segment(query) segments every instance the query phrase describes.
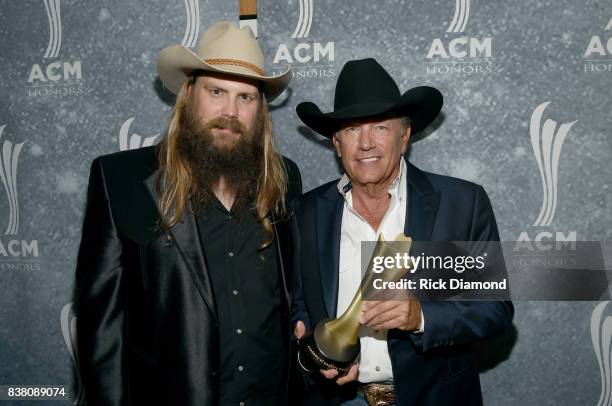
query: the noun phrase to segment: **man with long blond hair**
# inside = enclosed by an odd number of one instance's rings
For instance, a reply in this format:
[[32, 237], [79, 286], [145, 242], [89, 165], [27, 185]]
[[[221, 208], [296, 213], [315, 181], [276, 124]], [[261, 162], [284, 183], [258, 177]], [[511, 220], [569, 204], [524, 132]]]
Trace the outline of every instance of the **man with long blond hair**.
[[300, 173], [294, 163], [280, 155], [275, 146], [267, 104], [289, 85], [290, 71], [278, 76], [265, 75], [262, 52], [249, 28], [239, 29], [227, 21], [214, 24], [202, 36], [195, 53], [179, 45], [163, 48], [156, 62], [161, 82], [177, 96], [166, 136], [158, 145], [96, 158], [92, 165], [82, 239], [77, 264], [75, 298], [77, 309], [80, 371], [89, 405], [148, 404], [217, 405], [293, 405], [293, 347], [289, 315], [292, 241], [288, 223], [293, 202], [301, 193]]

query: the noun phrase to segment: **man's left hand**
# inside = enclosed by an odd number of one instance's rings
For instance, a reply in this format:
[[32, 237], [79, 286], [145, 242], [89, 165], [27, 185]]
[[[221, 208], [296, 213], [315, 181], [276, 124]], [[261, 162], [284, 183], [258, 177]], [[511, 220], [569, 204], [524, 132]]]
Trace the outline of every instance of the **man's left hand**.
[[330, 369], [326, 370], [322, 369], [320, 371], [323, 376], [328, 379], [331, 380], [335, 379], [337, 385], [341, 386], [347, 383], [358, 380], [359, 370], [359, 363], [354, 363], [350, 368], [347, 374], [343, 376], [338, 378], [338, 371], [335, 369]]
[[376, 330], [389, 329], [398, 329], [411, 332], [419, 330], [421, 323], [421, 306], [419, 301], [414, 298], [404, 300], [366, 301], [362, 306], [363, 312], [359, 319], [360, 323], [368, 326]]

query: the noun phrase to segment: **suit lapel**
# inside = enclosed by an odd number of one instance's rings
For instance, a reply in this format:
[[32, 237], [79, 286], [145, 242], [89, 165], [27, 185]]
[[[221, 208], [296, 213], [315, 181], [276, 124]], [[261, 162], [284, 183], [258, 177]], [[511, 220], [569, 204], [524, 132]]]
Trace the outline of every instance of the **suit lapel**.
[[337, 189], [335, 184], [332, 184], [328, 190], [317, 198], [317, 242], [318, 246], [321, 287], [323, 294], [328, 317], [335, 318], [337, 310], [338, 284], [339, 282], [339, 258], [340, 248], [341, 226], [343, 206], [343, 200]]
[[[209, 273], [206, 264], [195, 215], [187, 207], [184, 211], [181, 220], [171, 228], [170, 234], [175, 243], [176, 247], [186, 264], [192, 280], [201, 297], [216, 319], [217, 315], [214, 297]], [[156, 190], [155, 183], [157, 172], [155, 172], [144, 181], [145, 185], [156, 204], [159, 211], [159, 198]]]
[[287, 303], [291, 303], [290, 290], [288, 286], [286, 270], [285, 264], [289, 264], [290, 259], [286, 257], [293, 254], [293, 250], [290, 251], [290, 247], [284, 245], [281, 247], [282, 242], [290, 241], [291, 237], [287, 228], [288, 226], [286, 222], [277, 223], [277, 222], [272, 214], [272, 221], [274, 232], [274, 236], [277, 249], [277, 256], [280, 269], [280, 273], [283, 290]]
[[407, 182], [408, 204], [404, 229], [404, 234], [411, 237], [415, 241], [429, 241], [431, 238], [440, 201], [440, 192], [435, 190], [422, 171], [407, 161], [406, 160], [407, 178]]

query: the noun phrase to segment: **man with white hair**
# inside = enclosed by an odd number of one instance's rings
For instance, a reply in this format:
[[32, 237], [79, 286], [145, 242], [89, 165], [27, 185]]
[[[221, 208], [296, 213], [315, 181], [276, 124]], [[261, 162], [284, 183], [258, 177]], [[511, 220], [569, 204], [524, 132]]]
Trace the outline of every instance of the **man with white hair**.
[[[375, 59], [348, 61], [339, 75], [336, 87], [333, 112], [324, 113], [312, 102], [297, 105], [298, 116], [310, 128], [331, 140], [345, 172], [342, 177], [312, 190], [300, 198], [296, 207], [294, 229], [297, 249], [293, 301], [293, 317], [296, 337], [301, 338], [323, 320], [336, 318], [345, 312], [361, 282], [361, 242], [376, 241], [381, 234], [390, 240], [402, 233], [416, 241], [499, 241], [499, 235], [489, 199], [481, 186], [465, 181], [422, 171], [405, 159], [409, 138], [429, 125], [441, 110], [443, 99], [439, 90], [426, 86], [415, 87], [401, 94], [395, 81]], [[361, 350], [359, 361], [341, 371], [336, 368], [304, 371], [309, 386], [305, 404], [342, 406], [480, 405], [482, 401], [476, 360], [471, 348], [472, 343], [501, 334], [513, 318], [513, 305], [505, 301], [420, 301], [412, 294], [404, 300], [364, 301], [361, 309], [359, 337]], [[332, 365], [316, 353], [317, 365]]]

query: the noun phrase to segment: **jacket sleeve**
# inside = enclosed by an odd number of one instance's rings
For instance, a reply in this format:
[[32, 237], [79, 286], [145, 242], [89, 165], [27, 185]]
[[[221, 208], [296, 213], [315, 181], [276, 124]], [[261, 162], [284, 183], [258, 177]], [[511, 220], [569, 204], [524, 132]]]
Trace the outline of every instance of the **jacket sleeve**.
[[292, 300], [292, 328], [295, 328], [297, 321], [303, 321], [307, 331], [311, 330], [313, 326], [309, 318], [305, 300], [302, 282], [301, 255], [301, 243], [298, 218], [299, 207], [299, 203], [296, 203], [294, 215], [292, 217], [291, 226], [292, 236], [294, 244], [293, 275]]
[[[411, 338], [415, 345], [422, 351], [427, 351], [433, 348], [468, 344], [501, 334], [511, 324], [515, 309], [510, 301], [431, 301], [422, 303], [422, 307], [424, 322], [424, 334], [410, 333]], [[469, 241], [499, 241], [499, 235], [491, 204], [482, 186], [477, 186], [474, 199], [472, 223], [469, 237]]]
[[302, 194], [302, 184], [300, 172], [296, 164], [288, 158], [284, 157], [284, 163], [287, 173], [288, 180], [287, 195], [287, 208], [290, 214], [291, 237], [293, 246], [291, 292], [292, 332], [295, 327], [295, 323], [301, 319], [305, 324], [308, 329], [310, 323], [306, 320], [307, 316], [301, 281], [300, 246], [300, 236], [298, 222], [299, 199]]
[[[312, 331], [313, 326], [309, 316], [309, 312], [306, 303], [302, 281], [301, 252], [301, 244], [299, 220], [303, 220], [300, 211], [299, 200], [294, 207], [294, 214], [291, 220], [291, 230], [295, 248], [294, 252], [293, 267], [293, 279], [291, 312], [292, 318], [292, 330], [293, 332], [298, 321], [302, 321], [305, 326], [306, 332]], [[302, 379], [303, 389], [307, 390], [320, 381], [318, 372], [315, 374], [306, 372], [299, 364], [299, 360], [296, 359], [296, 364]], [[299, 353], [299, 347], [297, 337], [293, 337], [296, 343], [296, 347]]]
[[287, 175], [287, 188], [286, 199], [287, 209], [292, 212], [297, 201], [302, 194], [302, 184], [301, 175], [298, 166], [291, 160], [285, 157], [283, 157], [284, 164]]
[[99, 157], [93, 163], [91, 168], [81, 242], [77, 260], [75, 294], [75, 300], [77, 316], [77, 337], [80, 372], [84, 383], [88, 405], [116, 405], [125, 404], [127, 399], [126, 382], [125, 336], [126, 330], [124, 271], [122, 264], [122, 243], [113, 219], [104, 173]]

